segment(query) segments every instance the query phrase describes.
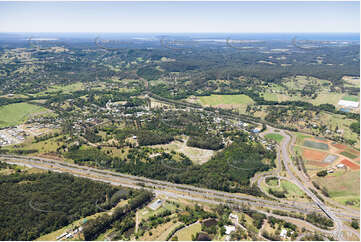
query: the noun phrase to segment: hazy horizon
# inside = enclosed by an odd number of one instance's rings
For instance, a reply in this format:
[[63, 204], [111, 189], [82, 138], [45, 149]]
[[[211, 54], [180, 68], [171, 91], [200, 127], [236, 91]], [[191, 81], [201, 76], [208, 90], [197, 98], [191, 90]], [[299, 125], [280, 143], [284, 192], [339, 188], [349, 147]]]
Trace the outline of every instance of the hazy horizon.
[[120, 33], [360, 33], [360, 2], [354, 2], [232, 2], [136, 2], [0, 2], [0, 9], [2, 13], [0, 17], [0, 32], [15, 33]]

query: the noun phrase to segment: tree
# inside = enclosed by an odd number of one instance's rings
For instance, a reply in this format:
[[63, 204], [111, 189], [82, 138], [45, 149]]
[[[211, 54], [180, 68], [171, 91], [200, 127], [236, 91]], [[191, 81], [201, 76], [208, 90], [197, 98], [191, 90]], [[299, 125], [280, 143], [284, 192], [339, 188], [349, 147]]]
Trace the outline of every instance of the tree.
[[317, 176], [322, 177], [326, 176], [327, 174], [327, 170], [323, 170], [319, 172], [318, 171]]
[[358, 229], [359, 227], [359, 223], [357, 219], [352, 219], [351, 225], [354, 229]]

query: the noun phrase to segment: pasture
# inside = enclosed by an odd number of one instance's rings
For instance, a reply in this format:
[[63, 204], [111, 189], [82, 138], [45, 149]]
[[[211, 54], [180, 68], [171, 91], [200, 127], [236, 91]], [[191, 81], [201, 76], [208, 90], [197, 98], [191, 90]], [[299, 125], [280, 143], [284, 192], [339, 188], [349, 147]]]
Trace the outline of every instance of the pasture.
[[2, 127], [15, 126], [22, 123], [28, 119], [29, 118], [38, 114], [49, 111], [49, 110], [40, 106], [35, 105], [27, 103], [15, 103], [13, 104], [6, 105], [0, 107], [0, 128]]
[[315, 176], [314, 179], [317, 183], [326, 188], [332, 199], [345, 205], [349, 205], [351, 206], [358, 207], [360, 203], [360, 174], [358, 170], [353, 171], [349, 171], [345, 172], [343, 169], [335, 172], [336, 173], [329, 174], [325, 177], [319, 177]]
[[245, 95], [241, 94], [239, 95], [216, 95], [204, 96], [200, 97], [200, 101], [202, 105], [213, 106], [224, 104], [251, 104], [255, 102], [249, 97]]

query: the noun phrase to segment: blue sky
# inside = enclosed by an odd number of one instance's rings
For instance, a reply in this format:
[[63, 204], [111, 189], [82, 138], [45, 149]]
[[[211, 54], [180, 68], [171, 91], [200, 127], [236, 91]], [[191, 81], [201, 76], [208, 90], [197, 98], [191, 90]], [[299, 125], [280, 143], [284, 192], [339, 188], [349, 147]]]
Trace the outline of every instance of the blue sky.
[[360, 32], [360, 7], [359, 2], [0, 2], [0, 32], [124, 32], [128, 33], [143, 32], [165, 32], [169, 33], [176, 32], [208, 32], [236, 33], [267, 32]]

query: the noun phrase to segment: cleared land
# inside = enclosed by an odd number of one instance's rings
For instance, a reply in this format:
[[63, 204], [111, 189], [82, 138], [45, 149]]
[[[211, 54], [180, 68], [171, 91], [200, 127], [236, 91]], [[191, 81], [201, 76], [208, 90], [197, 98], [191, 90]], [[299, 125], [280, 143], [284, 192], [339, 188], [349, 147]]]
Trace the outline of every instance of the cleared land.
[[326, 158], [327, 154], [328, 153], [314, 150], [307, 149], [303, 149], [303, 150], [302, 154], [305, 159], [309, 160], [322, 161]]
[[11, 104], [3, 106], [0, 107], [0, 127], [14, 126], [20, 124], [25, 121], [32, 116], [43, 113], [44, 112], [48, 112], [49, 110], [40, 106], [35, 105], [26, 103], [14, 103], [16, 104]]
[[195, 163], [198, 164], [202, 164], [206, 162], [211, 159], [211, 158], [215, 153], [215, 151], [206, 149], [202, 149], [194, 147], [190, 147], [186, 145], [188, 138], [186, 138], [183, 142], [177, 141], [172, 141], [171, 143], [163, 145], [155, 145], [150, 147], [161, 148], [163, 148], [167, 150], [173, 151], [180, 152], [184, 154]]

